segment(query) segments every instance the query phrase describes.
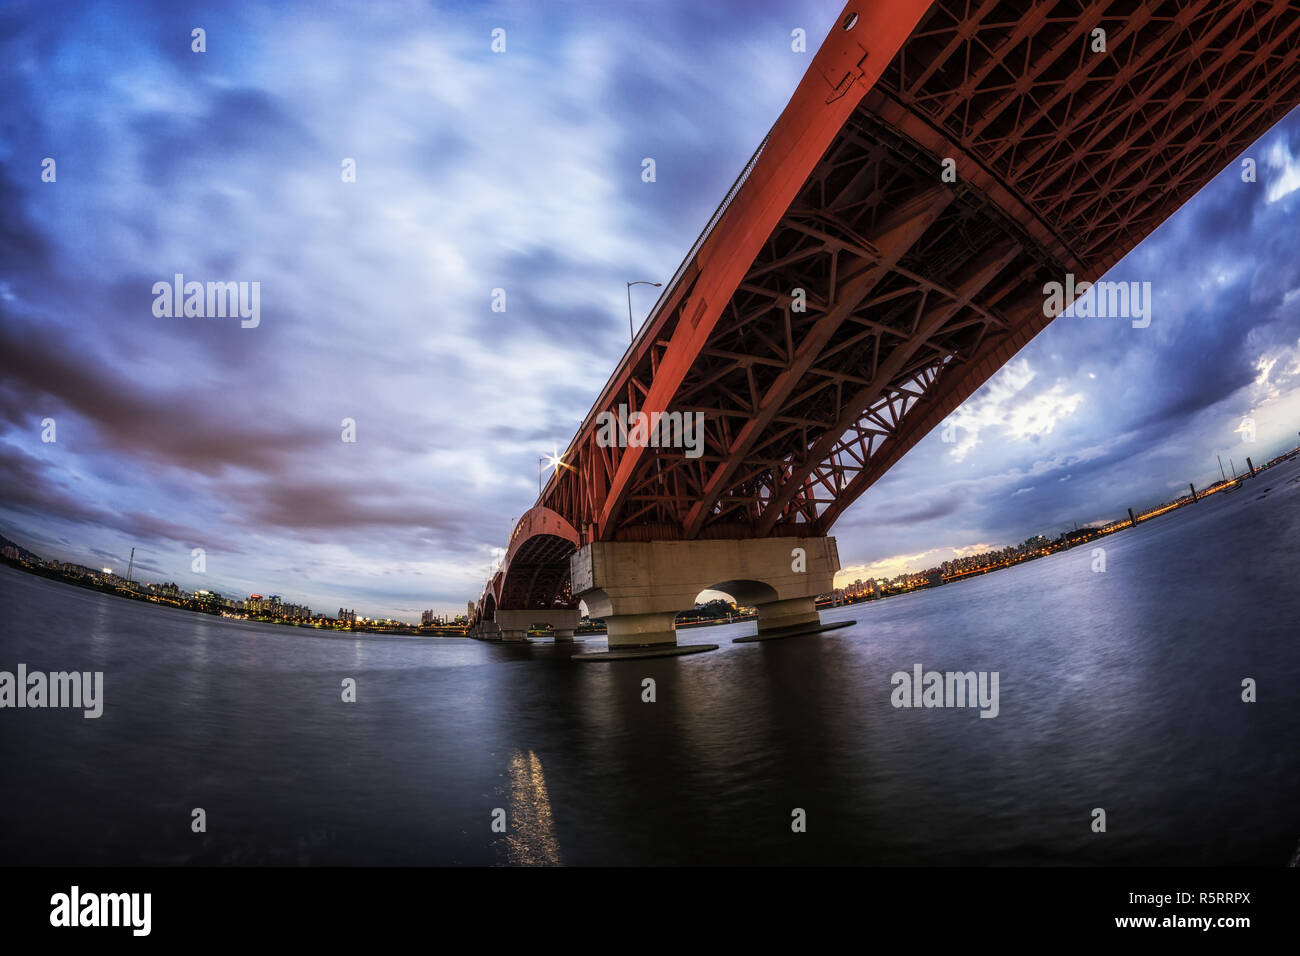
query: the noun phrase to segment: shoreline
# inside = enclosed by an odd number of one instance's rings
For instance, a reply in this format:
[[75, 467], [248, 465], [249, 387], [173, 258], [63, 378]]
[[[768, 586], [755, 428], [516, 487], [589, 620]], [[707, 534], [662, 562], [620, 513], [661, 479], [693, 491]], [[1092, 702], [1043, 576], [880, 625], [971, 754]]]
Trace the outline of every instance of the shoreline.
[[[1147, 510], [1098, 528], [1066, 533], [1054, 543], [1013, 560], [943, 575], [940, 583], [928, 582], [875, 594], [816, 601], [818, 611], [867, 603], [930, 589], [999, 571], [1068, 550], [1137, 526], [1162, 515], [1192, 505], [1213, 494], [1240, 490], [1244, 482], [1254, 479], [1276, 465], [1295, 460], [1300, 454], [1300, 447], [1281, 454], [1244, 474], [1212, 484], [1201, 490]], [[338, 635], [359, 634], [421, 638], [468, 638], [468, 627], [440, 626], [426, 628], [416, 625], [388, 628], [357, 626], [341, 627], [235, 613], [216, 607], [205, 607], [194, 601], [169, 601], [122, 586], [95, 582], [22, 559], [0, 556], [0, 562], [13, 569], [63, 584], [122, 598], [221, 618], [267, 624]], [[678, 630], [716, 626], [753, 620], [757, 614], [750, 613], [726, 618], [685, 621], [675, 624]], [[603, 624], [575, 630], [575, 636], [599, 636], [607, 633]], [[539, 631], [536, 636], [545, 637], [549, 632]], [[916, 574], [926, 574], [937, 569], [928, 569]], [[22, 552], [37, 557], [34, 553], [21, 548]]]
[[384, 636], [404, 636], [421, 638], [444, 637], [462, 638], [468, 636], [465, 629], [453, 627], [441, 627], [425, 629], [412, 625], [395, 628], [341, 627], [312, 624], [267, 617], [231, 613], [225, 609], [195, 606], [196, 602], [167, 601], [120, 586], [89, 582], [80, 577], [67, 574], [7, 557], [0, 557], [0, 563], [17, 571], [34, 575], [53, 582], [124, 599], [218, 618], [281, 626], [301, 630], [343, 635], [348, 633]]

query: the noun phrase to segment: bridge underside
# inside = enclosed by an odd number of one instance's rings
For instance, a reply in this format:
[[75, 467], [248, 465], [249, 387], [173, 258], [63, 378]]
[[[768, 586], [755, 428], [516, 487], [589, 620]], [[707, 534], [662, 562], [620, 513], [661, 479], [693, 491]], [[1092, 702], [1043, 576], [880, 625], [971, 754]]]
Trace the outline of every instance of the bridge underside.
[[[543, 496], [590, 540], [640, 540], [825, 535], [845, 508], [1045, 326], [1043, 283], [1095, 280], [1290, 108], [1299, 96], [1300, 5], [1283, 2], [935, 3], [831, 141], [724, 303], [713, 306], [700, 293], [728, 226], [727, 217], [685, 266], [595, 408], [704, 413], [704, 454], [599, 447], [591, 416], [565, 455], [575, 470], [558, 472]], [[748, 178], [755, 179], [781, 131], [779, 122]], [[1107, 30], [1106, 53], [1091, 50], [1097, 28]], [[940, 178], [948, 159], [957, 181]]]
[[505, 568], [496, 605], [502, 609], [523, 610], [528, 609], [545, 610], [577, 607], [570, 593], [568, 568], [569, 557], [575, 550], [574, 543], [556, 535], [538, 534], [526, 539], [514, 554]]
[[569, 563], [578, 546], [578, 533], [562, 516], [542, 506], [535, 506], [516, 525], [500, 569], [489, 582], [473, 611], [469, 627], [473, 635], [495, 639], [522, 640], [531, 626], [545, 624], [551, 626], [558, 639], [570, 639], [578, 620], [578, 603], [571, 593]]

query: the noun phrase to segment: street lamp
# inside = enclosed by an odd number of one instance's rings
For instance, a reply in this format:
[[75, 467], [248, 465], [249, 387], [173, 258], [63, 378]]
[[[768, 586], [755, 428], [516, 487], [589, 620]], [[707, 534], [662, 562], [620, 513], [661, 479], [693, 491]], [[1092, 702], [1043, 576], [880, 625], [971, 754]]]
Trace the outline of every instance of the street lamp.
[[630, 293], [630, 288], [634, 285], [639, 285], [643, 284], [655, 287], [661, 287], [661, 283], [642, 280], [626, 283], [627, 289], [630, 338], [634, 339], [632, 312]]
[[564, 462], [563, 456], [558, 453], [558, 448], [553, 444], [553, 452], [549, 455], [539, 457], [538, 477], [539, 487], [539, 498], [542, 490], [542, 484], [543, 466], [545, 465], [550, 467], [552, 471], [556, 471], [560, 467], [571, 467]]

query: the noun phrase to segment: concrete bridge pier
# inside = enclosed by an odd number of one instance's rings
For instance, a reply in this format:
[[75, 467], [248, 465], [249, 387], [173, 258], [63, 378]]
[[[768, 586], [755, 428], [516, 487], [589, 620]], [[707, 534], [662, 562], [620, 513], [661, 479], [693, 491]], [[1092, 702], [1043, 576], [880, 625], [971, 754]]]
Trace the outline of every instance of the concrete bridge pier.
[[710, 588], [730, 595], [738, 604], [758, 607], [759, 636], [749, 640], [803, 633], [821, 628], [814, 597], [830, 591], [840, 562], [833, 537], [800, 538], [783, 538], [632, 542], [592, 542], [570, 557], [570, 579], [573, 596], [587, 604], [589, 616], [606, 620], [609, 652], [575, 655], [575, 659], [613, 659], [671, 655], [716, 649], [716, 645], [678, 646], [674, 622], [677, 612], [692, 609], [700, 592]]
[[793, 629], [820, 625], [820, 618], [815, 606], [815, 596], [804, 597], [757, 604], [759, 635], [778, 633]]
[[496, 620], [501, 630], [501, 640], [519, 642], [527, 640], [529, 628], [535, 625], [550, 625], [557, 641], [573, 641], [574, 630], [580, 621], [580, 611], [576, 608], [562, 608], [515, 610], [497, 608]]
[[[676, 646], [675, 620], [677, 609], [647, 613], [622, 613], [612, 612], [604, 615], [607, 631], [609, 648], [632, 647]], [[652, 602], [643, 600], [635, 603], [642, 606]], [[629, 602], [618, 602], [620, 606], [626, 607]]]

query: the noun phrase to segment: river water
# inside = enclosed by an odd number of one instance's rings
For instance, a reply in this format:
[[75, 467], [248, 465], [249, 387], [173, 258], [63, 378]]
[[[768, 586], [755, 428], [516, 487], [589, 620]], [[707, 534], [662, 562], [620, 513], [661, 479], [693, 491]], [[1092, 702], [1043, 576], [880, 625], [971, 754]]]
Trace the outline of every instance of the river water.
[[[1285, 865], [1300, 839], [1300, 464], [1277, 466], [1242, 488], [1103, 540], [1107, 570], [1095, 573], [1091, 545], [957, 584], [823, 614], [857, 624], [817, 636], [735, 646], [754, 623], [682, 631], [681, 643], [719, 643], [720, 651], [674, 659], [604, 664], [570, 662], [571, 645], [488, 645], [468, 640], [320, 636], [304, 630], [218, 619], [108, 596], [0, 567], [0, 670], [104, 671], [104, 713], [92, 720], [73, 710], [0, 709], [0, 850], [6, 863], [95, 864], [1044, 864]], [[981, 719], [977, 708], [894, 708], [892, 673], [923, 669], [999, 672], [999, 714]], [[1242, 702], [1244, 678], [1257, 681], [1257, 703]], [[356, 702], [342, 701], [343, 679], [356, 680]], [[206, 832], [191, 831], [194, 808], [206, 813]], [[656, 680], [654, 703], [642, 701], [646, 677]], [[1093, 832], [1095, 808], [1106, 811], [1106, 831]], [[491, 829], [496, 809], [504, 811], [506, 833]]]

